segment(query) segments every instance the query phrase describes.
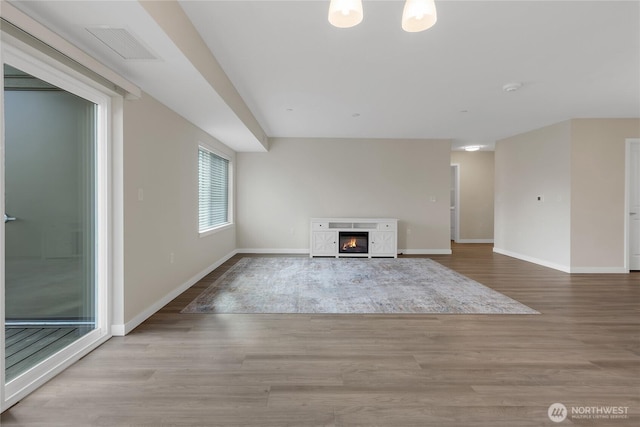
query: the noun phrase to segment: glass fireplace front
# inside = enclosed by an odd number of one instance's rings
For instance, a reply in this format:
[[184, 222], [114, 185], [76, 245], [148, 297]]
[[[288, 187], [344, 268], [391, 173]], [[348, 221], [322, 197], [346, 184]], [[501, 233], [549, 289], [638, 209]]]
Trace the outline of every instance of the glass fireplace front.
[[356, 232], [347, 231], [343, 232], [339, 232], [339, 253], [368, 253], [368, 232]]

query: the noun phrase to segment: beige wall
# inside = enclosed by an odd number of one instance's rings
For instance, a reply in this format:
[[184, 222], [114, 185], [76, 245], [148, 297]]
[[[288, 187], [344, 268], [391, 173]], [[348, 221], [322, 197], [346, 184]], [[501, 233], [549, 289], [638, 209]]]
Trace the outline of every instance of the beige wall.
[[640, 138], [640, 119], [572, 119], [571, 164], [572, 195], [571, 200], [571, 268], [581, 270], [594, 268], [616, 270], [624, 267], [624, 221], [626, 213], [624, 209], [625, 189], [625, 138]]
[[[570, 169], [571, 127], [568, 121], [497, 141], [495, 152], [495, 251], [525, 259], [562, 270], [568, 270], [570, 265]], [[544, 200], [538, 201], [537, 196], [542, 196]]]
[[[194, 276], [235, 250], [235, 227], [203, 238], [198, 236], [197, 213], [198, 206], [197, 183], [197, 151], [199, 142], [204, 142], [229, 155], [234, 161], [234, 152], [205, 133], [145, 93], [140, 100], [125, 102], [124, 113], [124, 322], [130, 321]], [[139, 189], [143, 190], [143, 201], [138, 200]], [[174, 252], [174, 263], [169, 257]]]
[[[625, 139], [640, 137], [640, 119], [574, 119], [499, 141], [496, 146], [496, 188], [495, 251], [501, 252], [570, 272], [624, 272], [624, 259]], [[533, 201], [536, 194], [544, 194], [544, 203]]]
[[412, 251], [449, 251], [449, 194], [450, 140], [365, 140], [343, 139], [275, 139], [271, 140], [270, 151], [266, 153], [237, 153], [237, 194], [238, 248], [243, 249], [309, 251], [309, 218], [314, 217], [391, 217], [399, 219], [398, 247]]
[[459, 236], [459, 242], [493, 241], [494, 237], [494, 151], [479, 151], [475, 152], [453, 151], [451, 155], [451, 164], [459, 164], [459, 204], [459, 221], [460, 225]]

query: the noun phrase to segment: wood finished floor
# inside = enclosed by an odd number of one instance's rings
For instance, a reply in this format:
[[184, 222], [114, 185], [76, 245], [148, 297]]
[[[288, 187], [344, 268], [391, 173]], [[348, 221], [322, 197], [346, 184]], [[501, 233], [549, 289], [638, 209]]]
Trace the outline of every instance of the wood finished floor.
[[[493, 253], [490, 245], [455, 245], [453, 254], [430, 257], [543, 313], [539, 315], [237, 315], [179, 314], [180, 310], [241, 257], [234, 257], [125, 337], [113, 338], [1, 416], [1, 426], [355, 426], [529, 426], [575, 425], [596, 426], [637, 426], [640, 422], [640, 272], [624, 275], [570, 275]], [[611, 406], [628, 407], [628, 419], [571, 419], [558, 424], [549, 421], [546, 410], [555, 401], [571, 407]]]

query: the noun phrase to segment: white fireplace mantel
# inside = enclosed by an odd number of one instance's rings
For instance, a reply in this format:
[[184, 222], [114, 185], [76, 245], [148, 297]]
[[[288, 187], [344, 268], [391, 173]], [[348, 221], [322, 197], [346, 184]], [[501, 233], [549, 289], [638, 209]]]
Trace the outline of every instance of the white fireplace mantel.
[[[397, 219], [393, 218], [312, 218], [310, 222], [310, 257], [319, 256], [342, 257], [397, 257]], [[367, 233], [368, 239], [367, 253], [341, 252], [339, 244], [339, 234], [347, 232]]]

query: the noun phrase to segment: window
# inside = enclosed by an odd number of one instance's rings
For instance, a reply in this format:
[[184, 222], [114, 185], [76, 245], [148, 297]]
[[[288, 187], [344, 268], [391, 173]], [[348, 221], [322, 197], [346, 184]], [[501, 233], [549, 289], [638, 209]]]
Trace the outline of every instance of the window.
[[230, 161], [222, 157], [203, 147], [199, 147], [198, 154], [198, 171], [199, 207], [199, 232], [202, 233], [230, 223], [229, 214], [229, 181]]

